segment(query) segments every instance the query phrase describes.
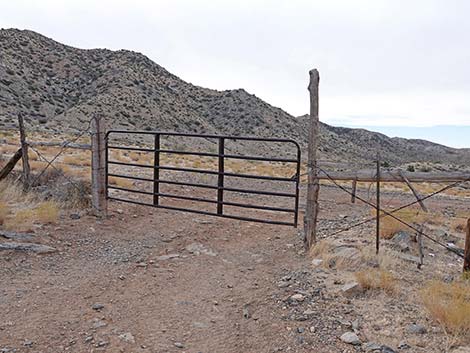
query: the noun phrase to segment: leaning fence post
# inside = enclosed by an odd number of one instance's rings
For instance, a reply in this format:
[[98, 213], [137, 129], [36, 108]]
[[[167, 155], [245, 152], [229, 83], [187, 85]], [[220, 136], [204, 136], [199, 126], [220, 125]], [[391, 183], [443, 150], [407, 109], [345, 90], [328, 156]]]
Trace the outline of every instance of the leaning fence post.
[[310, 92], [310, 123], [308, 141], [308, 166], [307, 164], [308, 175], [307, 196], [305, 217], [304, 224], [304, 244], [307, 249], [311, 248], [312, 244], [316, 242], [316, 233], [318, 213], [318, 206], [319, 184], [317, 162], [317, 157], [319, 130], [319, 119], [318, 115], [319, 103], [319, 73], [317, 69], [309, 70], [310, 80], [308, 88]]
[[20, 140], [22, 152], [23, 177], [23, 188], [26, 192], [30, 187], [30, 169], [28, 151], [28, 145], [26, 141], [26, 134], [23, 117], [21, 113], [18, 114], [18, 119], [20, 136]]
[[381, 179], [380, 170], [380, 157], [379, 153], [377, 153], [377, 157], [376, 166], [377, 169], [376, 174], [376, 254], [380, 253], [379, 252], [380, 242], [380, 207], [381, 209], [380, 202], [380, 177]]
[[95, 211], [95, 214], [99, 217], [106, 217], [107, 215], [106, 178], [106, 145], [105, 141], [106, 135], [106, 130], [104, 120], [101, 116], [93, 116], [91, 123], [92, 160], [92, 205]]
[[464, 262], [463, 271], [465, 272], [470, 271], [470, 219], [467, 220], [466, 235], [465, 245], [464, 254]]

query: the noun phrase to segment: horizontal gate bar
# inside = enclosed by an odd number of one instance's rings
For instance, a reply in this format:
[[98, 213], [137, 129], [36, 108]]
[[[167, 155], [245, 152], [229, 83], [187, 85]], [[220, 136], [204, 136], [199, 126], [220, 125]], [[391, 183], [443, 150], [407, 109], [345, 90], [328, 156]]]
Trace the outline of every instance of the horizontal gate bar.
[[300, 151], [300, 146], [295, 140], [283, 138], [274, 138], [252, 137], [241, 136], [221, 135], [200, 134], [188, 133], [184, 133], [157, 131], [139, 131], [117, 130], [109, 130], [106, 135], [106, 138], [108, 138], [110, 134], [132, 134], [153, 135], [157, 134], [167, 136], [175, 136], [194, 137], [214, 139], [223, 138], [230, 140], [256, 141], [274, 142], [278, 142], [293, 143]]
[[[206, 188], [211, 189], [218, 190], [220, 189], [225, 191], [243, 193], [272, 196], [285, 197], [296, 197], [296, 193], [286, 193], [276, 192], [257, 190], [244, 189], [225, 187], [221, 187], [209, 185], [192, 183], [181, 182], [171, 181], [163, 179], [156, 180], [161, 184], [166, 184], [186, 186]], [[109, 173], [108, 175], [113, 177], [150, 182], [154, 182], [153, 179], [138, 177]]]
[[[137, 167], [150, 168], [150, 169], [157, 168], [161, 170], [167, 170], [188, 172], [192, 172], [204, 174], [219, 175], [218, 171], [199, 169], [162, 166], [155, 167], [151, 165], [147, 165], [134, 163], [127, 163], [115, 161], [108, 161], [108, 164], [121, 165]], [[296, 178], [275, 177], [258, 175], [246, 174], [241, 174], [229, 172], [224, 172], [223, 175], [226, 176], [244, 178], [264, 180], [296, 182]]]
[[116, 186], [108, 185], [108, 188], [132, 193], [136, 193], [148, 195], [152, 195], [163, 197], [180, 199], [199, 202], [203, 202], [215, 204], [221, 204], [235, 207], [250, 208], [263, 210], [285, 212], [289, 212], [294, 213], [295, 211], [294, 209], [280, 208], [276, 207], [256, 205], [248, 204], [244, 204], [226, 201], [219, 202], [216, 200], [194, 197], [186, 196], [164, 193], [154, 193], [146, 191], [130, 189]]
[[260, 223], [291, 226], [296, 226], [295, 223], [288, 222], [274, 221], [262, 219], [234, 216], [236, 215], [228, 215], [226, 214], [220, 215], [216, 213], [206, 211], [187, 209], [176, 207], [170, 206], [156, 205], [130, 200], [123, 199], [112, 197], [108, 197], [109, 200], [112, 200], [129, 203], [140, 205], [148, 206], [165, 209], [180, 211], [194, 213], [206, 215], [232, 219], [244, 221], [248, 221]]
[[[130, 151], [153, 152], [157, 152], [169, 154], [193, 155], [198, 156], [212, 157], [216, 158], [220, 155], [216, 153], [203, 152], [191, 151], [184, 151], [161, 149], [156, 150], [149, 148], [132, 147], [118, 146], [108, 146], [109, 149], [126, 150]], [[297, 163], [297, 159], [282, 158], [254, 156], [246, 156], [227, 154], [221, 155], [221, 157], [228, 159], [254, 160], [257, 161], [277, 162], [292, 163]]]

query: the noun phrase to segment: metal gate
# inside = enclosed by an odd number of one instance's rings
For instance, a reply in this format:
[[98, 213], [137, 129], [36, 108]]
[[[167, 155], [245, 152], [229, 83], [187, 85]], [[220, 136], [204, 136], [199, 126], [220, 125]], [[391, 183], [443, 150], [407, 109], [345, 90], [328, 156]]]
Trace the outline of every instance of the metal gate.
[[[295, 140], [285, 139], [210, 135], [183, 133], [139, 131], [111, 130], [106, 133], [106, 195], [108, 199], [159, 208], [229, 218], [239, 220], [291, 226], [297, 227], [298, 221], [300, 168], [301, 153], [299, 144]], [[293, 154], [296, 158], [285, 158], [228, 154], [226, 148], [226, 141], [264, 142], [294, 147]], [[291, 176], [258, 175], [250, 173], [238, 173], [227, 170], [225, 163], [229, 159], [247, 161], [270, 162], [280, 163], [293, 167]], [[217, 141], [217, 153], [161, 148], [164, 137], [189, 138], [194, 138]], [[201, 169], [176, 166], [162, 165], [161, 160], [161, 155], [184, 155], [204, 157], [213, 157], [217, 159], [216, 170]], [[268, 191], [255, 188], [237, 188], [224, 186], [229, 178], [235, 178], [273, 182], [287, 183], [294, 189], [290, 192]], [[226, 199], [227, 193], [270, 196], [283, 198], [289, 201], [290, 207], [280, 207], [271, 204], [265, 205], [228, 201]], [[217, 180], [216, 184], [210, 184], [171, 180], [171, 178], [161, 178], [162, 170], [166, 173], [173, 172], [185, 172], [214, 176]], [[127, 134], [145, 136], [153, 139], [153, 148], [136, 147], [119, 144], [111, 144], [111, 137], [123, 136]], [[186, 187], [204, 190], [216, 190], [216, 197], [212, 198], [197, 197], [193, 195], [184, 195], [160, 191], [162, 185], [169, 185], [180, 186], [182, 190]], [[113, 159], [110, 153], [114, 150], [152, 154], [151, 163], [147, 164], [137, 163]], [[229, 213], [225, 206], [248, 209], [266, 211], [273, 214], [270, 218], [247, 217]], [[145, 190], [110, 184], [110, 177], [151, 183], [151, 190]], [[168, 199], [185, 200], [193, 202], [215, 205], [213, 210], [206, 210], [194, 209], [181, 206], [169, 205], [164, 201]], [[153, 200], [149, 202], [143, 202], [139, 199], [124, 198], [120, 195], [110, 195], [110, 190], [120, 190], [121, 194], [136, 194], [153, 196]], [[127, 167], [150, 170], [152, 175], [148, 177], [137, 175], [124, 175], [121, 170]], [[290, 221], [278, 220], [281, 213], [285, 218], [288, 214]], [[110, 171], [110, 166], [120, 166], [118, 172]]]

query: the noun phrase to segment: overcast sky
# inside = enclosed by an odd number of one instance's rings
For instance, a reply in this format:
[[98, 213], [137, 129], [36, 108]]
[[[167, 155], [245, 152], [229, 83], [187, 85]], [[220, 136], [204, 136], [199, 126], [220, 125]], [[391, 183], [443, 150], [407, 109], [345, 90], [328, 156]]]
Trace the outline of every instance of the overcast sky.
[[[438, 125], [456, 125], [470, 129], [470, 0], [418, 0], [370, 1], [298, 0], [282, 1], [240, 0], [234, 1], [152, 0], [85, 0], [75, 1], [53, 0], [2, 0], [0, 12], [0, 27], [8, 28], [32, 29], [61, 42], [81, 48], [105, 47], [112, 49], [129, 49], [141, 52], [183, 79], [198, 85], [218, 89], [243, 88], [294, 115], [308, 113], [308, 69], [319, 68], [321, 78], [320, 119], [334, 125], [431, 127]], [[470, 142], [462, 138], [453, 145], [470, 147]]]

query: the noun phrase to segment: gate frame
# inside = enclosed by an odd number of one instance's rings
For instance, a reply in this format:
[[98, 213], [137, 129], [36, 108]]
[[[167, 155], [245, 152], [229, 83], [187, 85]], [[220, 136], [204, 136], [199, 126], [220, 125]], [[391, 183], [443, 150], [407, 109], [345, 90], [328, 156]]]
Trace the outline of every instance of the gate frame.
[[[109, 130], [105, 136], [105, 177], [106, 199], [166, 209], [175, 210], [253, 222], [293, 226], [298, 227], [301, 155], [301, 147], [295, 140], [282, 138], [270, 138], [238, 136], [170, 132], [162, 131], [149, 131]], [[225, 154], [225, 140], [235, 140], [281, 143], [289, 143], [295, 146], [297, 154], [296, 158], [274, 158], [258, 156]], [[233, 173], [225, 171], [225, 159], [256, 160], [258, 161], [296, 163], [295, 174], [291, 178], [262, 175]], [[193, 137], [218, 140], [218, 153], [192, 151], [182, 151], [160, 148], [161, 136]], [[249, 179], [280, 181], [295, 183], [295, 193], [287, 193], [231, 188], [224, 186], [224, 176], [235, 177]], [[294, 209], [237, 203], [224, 201], [224, 191], [273, 196], [290, 197], [295, 198]], [[218, 158], [218, 171], [166, 166], [160, 166], [160, 153], [183, 155], [192, 155]], [[283, 222], [224, 214], [224, 205], [237, 207], [279, 212], [294, 213], [294, 222]], [[165, 180], [160, 179], [160, 170], [168, 170], [199, 173], [204, 174], [217, 175], [217, 186], [211, 185]], [[198, 198], [164, 193], [160, 193], [160, 184], [169, 184], [202, 188], [217, 190], [217, 200]], [[109, 149], [148, 152], [154, 152], [153, 165], [109, 161]], [[154, 148], [149, 148], [118, 146], [109, 144], [109, 137], [112, 134], [154, 135]], [[217, 204], [217, 213], [171, 206], [161, 205], [159, 197], [164, 197]], [[152, 168], [154, 172], [152, 179], [109, 173], [109, 164], [148, 168]], [[153, 192], [140, 191], [109, 185], [109, 176], [142, 181], [153, 182]], [[117, 198], [109, 196], [109, 189], [113, 189], [142, 194], [153, 195], [153, 204]]]

